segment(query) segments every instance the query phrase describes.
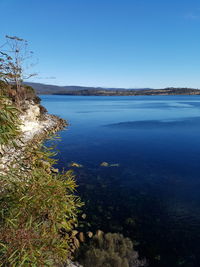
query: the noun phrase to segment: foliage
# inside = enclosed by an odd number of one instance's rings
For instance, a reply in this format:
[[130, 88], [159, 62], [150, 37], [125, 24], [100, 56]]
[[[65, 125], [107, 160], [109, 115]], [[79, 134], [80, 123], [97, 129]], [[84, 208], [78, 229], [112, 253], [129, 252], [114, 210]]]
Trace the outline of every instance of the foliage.
[[[1, 177], [1, 184], [4, 184], [4, 190], [1, 194], [0, 199], [0, 210], [2, 211], [0, 217], [0, 258], [1, 266], [53, 266], [58, 263], [64, 262], [71, 257], [71, 253], [72, 241], [70, 233], [77, 223], [77, 217], [78, 209], [82, 204], [79, 198], [74, 194], [76, 185], [72, 171], [56, 174], [51, 171], [54, 161], [48, 157], [52, 154], [48, 150], [44, 151], [40, 149], [32, 149], [27, 157], [27, 160], [32, 160], [31, 165], [26, 163], [27, 171], [18, 171], [15, 169], [11, 169], [8, 175]], [[21, 170], [25, 167], [22, 163]]]
[[[28, 144], [26, 151], [23, 151], [23, 157], [15, 161], [6, 173], [0, 173], [0, 266], [54, 266], [66, 262], [72, 255], [74, 248], [72, 232], [77, 223], [77, 215], [82, 204], [79, 198], [75, 193], [76, 189], [76, 185], [73, 173], [71, 171], [59, 173], [53, 167], [55, 162], [52, 151], [38, 144], [36, 140]], [[19, 109], [22, 111], [27, 108], [26, 100], [39, 104], [40, 100], [30, 86], [22, 85], [22, 80], [32, 76], [32, 74], [26, 75], [25, 70], [26, 64], [32, 53], [27, 48], [27, 41], [14, 36], [15, 37], [6, 36], [6, 41], [4, 45], [0, 47], [0, 150], [6, 145], [15, 144], [15, 140], [19, 138], [20, 133]], [[18, 109], [11, 103], [17, 103]]]
[[16, 106], [17, 104], [18, 109], [22, 109], [26, 101], [32, 101], [36, 104], [40, 104], [41, 99], [37, 96], [35, 91], [32, 87], [25, 84], [22, 85], [19, 92], [18, 90], [17, 92], [17, 88], [15, 84], [6, 84], [4, 81], [0, 80], [0, 95], [5, 96]]
[[0, 80], [0, 92], [4, 92], [4, 91], [7, 87], [8, 86], [4, 81]]
[[19, 118], [18, 120], [19, 111], [17, 108], [12, 105], [8, 98], [2, 95], [0, 95], [0, 145], [6, 145], [13, 141], [14, 144], [14, 140], [20, 133], [19, 127], [20, 123]]
[[109, 233], [105, 234], [101, 231], [97, 231], [96, 235], [93, 238], [88, 249], [83, 256], [82, 263], [84, 267], [89, 267], [93, 266], [100, 267], [104, 266], [107, 267], [133, 267], [146, 266], [146, 260], [139, 260], [138, 253], [134, 250], [132, 241], [128, 238], [124, 238], [123, 235], [116, 233]]

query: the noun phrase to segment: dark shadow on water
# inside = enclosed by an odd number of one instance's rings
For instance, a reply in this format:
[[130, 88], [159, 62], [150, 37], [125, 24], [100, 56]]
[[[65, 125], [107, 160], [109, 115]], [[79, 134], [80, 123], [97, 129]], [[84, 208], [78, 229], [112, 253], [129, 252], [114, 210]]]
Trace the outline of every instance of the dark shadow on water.
[[133, 121], [121, 122], [112, 124], [104, 125], [104, 127], [116, 128], [121, 129], [135, 129], [140, 128], [144, 129], [161, 128], [167, 128], [171, 127], [180, 128], [187, 128], [188, 126], [188, 129], [195, 128], [199, 128], [200, 126], [200, 117], [191, 117], [180, 120], [178, 119], [170, 120], [149, 120], [137, 121]]

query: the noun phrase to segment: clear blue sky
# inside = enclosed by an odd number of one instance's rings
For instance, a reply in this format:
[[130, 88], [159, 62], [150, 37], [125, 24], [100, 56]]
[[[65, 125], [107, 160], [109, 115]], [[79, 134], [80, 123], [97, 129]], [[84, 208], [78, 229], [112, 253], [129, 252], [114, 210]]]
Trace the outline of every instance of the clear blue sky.
[[0, 43], [2, 43], [5, 35], [15, 35], [27, 39], [31, 48], [34, 52], [39, 61], [35, 69], [38, 73], [38, 77], [33, 81], [62, 85], [76, 85], [137, 88], [146, 87], [157, 88], [171, 86], [179, 86], [200, 88], [200, 1], [194, 0], [87, 0], [0, 0]]

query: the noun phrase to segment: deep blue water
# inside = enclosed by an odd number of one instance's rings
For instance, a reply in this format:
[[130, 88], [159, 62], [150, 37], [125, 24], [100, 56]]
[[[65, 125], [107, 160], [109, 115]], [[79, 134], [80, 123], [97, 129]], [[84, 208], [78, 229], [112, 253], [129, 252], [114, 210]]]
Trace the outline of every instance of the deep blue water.
[[[200, 146], [200, 96], [142, 96], [114, 97], [92, 96], [42, 96], [42, 104], [52, 113], [68, 120], [69, 124], [68, 129], [60, 133], [62, 140], [58, 143], [59, 155], [59, 168], [68, 168], [68, 164], [73, 161], [80, 163], [85, 167], [75, 170], [79, 186], [78, 192], [86, 203], [85, 208], [91, 230], [101, 229], [105, 231], [120, 232], [138, 242], [136, 246], [142, 256], [146, 256], [152, 266], [170, 267], [177, 266], [200, 266]], [[101, 162], [118, 163], [119, 167], [100, 167]]]

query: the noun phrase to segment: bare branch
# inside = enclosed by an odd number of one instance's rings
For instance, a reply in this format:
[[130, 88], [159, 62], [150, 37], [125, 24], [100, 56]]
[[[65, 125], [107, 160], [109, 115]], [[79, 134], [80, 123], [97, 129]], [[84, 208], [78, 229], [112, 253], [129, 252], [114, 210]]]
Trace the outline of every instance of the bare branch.
[[36, 75], [36, 73], [28, 73], [25, 71], [34, 65], [28, 61], [32, 58], [33, 52], [28, 49], [28, 42], [24, 39], [20, 38], [16, 36], [10, 36], [6, 35], [6, 41], [0, 48], [4, 48], [0, 50], [0, 79], [6, 80], [9, 83], [13, 83], [15, 84], [18, 91], [20, 91], [22, 83], [24, 79], [27, 79]]

